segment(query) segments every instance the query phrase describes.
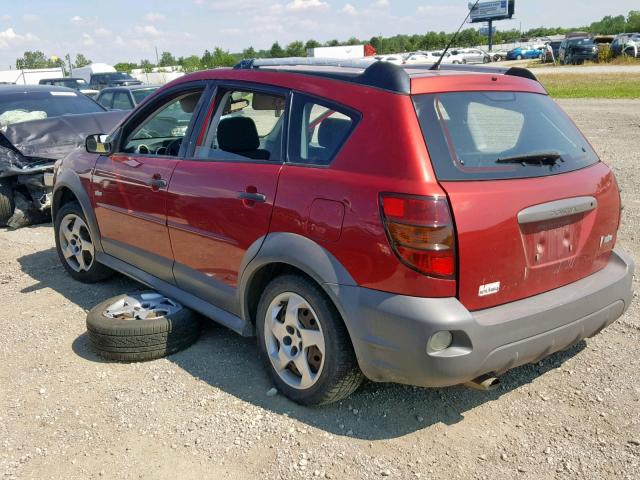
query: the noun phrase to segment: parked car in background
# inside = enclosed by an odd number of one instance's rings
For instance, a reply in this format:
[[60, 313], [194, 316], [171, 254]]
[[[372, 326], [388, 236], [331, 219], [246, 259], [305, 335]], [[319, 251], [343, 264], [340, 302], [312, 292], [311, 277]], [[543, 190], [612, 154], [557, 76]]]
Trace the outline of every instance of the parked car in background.
[[62, 158], [84, 142], [84, 137], [92, 132], [110, 130], [125, 116], [122, 112], [109, 113], [93, 100], [75, 90], [47, 85], [17, 85], [13, 86], [0, 86], [0, 227], [8, 225], [15, 228], [47, 219], [51, 201], [51, 183], [47, 181], [51, 176], [54, 162]]
[[410, 55], [404, 60], [404, 64], [410, 65], [413, 64], [432, 64], [436, 62], [439, 57], [430, 52], [420, 52], [418, 53], [414, 53]]
[[613, 56], [618, 56], [625, 55], [638, 58], [640, 55], [640, 33], [626, 33], [616, 36], [611, 44], [611, 48]]
[[397, 65], [401, 65], [404, 61], [402, 56], [400, 55], [390, 54], [392, 55], [379, 55], [374, 57], [375, 59], [379, 61], [391, 63]]
[[70, 88], [79, 91], [84, 94], [91, 97], [94, 97], [100, 92], [97, 90], [89, 88], [89, 84], [82, 78], [66, 77], [61, 78], [42, 79], [39, 82], [40, 85], [47, 85], [63, 87]]
[[108, 110], [131, 110], [159, 88], [159, 86], [135, 85], [137, 86], [115, 87], [108, 87], [100, 91], [96, 101]]
[[493, 62], [497, 62], [506, 60], [507, 59], [508, 51], [506, 50], [499, 50], [497, 51], [491, 52], [492, 60]]
[[518, 47], [511, 50], [507, 53], [507, 60], [514, 60], [533, 59], [537, 58], [541, 59], [544, 58], [544, 47], [524, 46], [526, 47]]
[[[443, 64], [462, 64], [466, 63], [464, 57], [461, 55], [459, 50], [449, 50], [444, 56], [441, 62]], [[432, 53], [438, 60], [442, 55], [442, 51], [437, 51]]]
[[474, 64], [489, 63], [492, 59], [490, 55], [482, 50], [478, 49], [461, 49], [463, 50], [458, 50], [459, 54], [462, 58], [464, 64]]
[[[597, 334], [626, 312], [633, 297], [633, 260], [615, 247], [621, 212], [620, 194], [613, 171], [601, 161], [584, 136], [529, 72], [521, 68], [497, 72], [470, 66], [417, 72], [380, 61], [340, 67], [306, 59], [246, 60], [232, 69], [212, 69], [184, 76], [164, 88], [133, 111], [112, 135], [90, 135], [84, 149], [73, 152], [57, 166], [53, 201], [55, 242], [60, 262], [72, 278], [87, 283], [105, 280], [115, 269], [146, 284], [176, 304], [191, 308], [240, 334], [256, 336], [259, 354], [275, 385], [286, 397], [309, 406], [342, 400], [356, 390], [364, 379], [436, 387], [467, 383], [486, 390], [498, 384], [498, 374], [568, 348]], [[148, 353], [150, 342], [134, 350], [121, 338], [101, 342], [102, 348], [120, 356]], [[156, 306], [139, 302], [129, 315], [143, 330], [159, 312]], [[104, 328], [116, 336], [121, 324], [122, 305], [104, 308]], [[184, 342], [192, 332], [183, 332], [174, 342]], [[156, 335], [156, 351], [167, 345]]]
[[551, 41], [546, 44], [544, 62], [549, 62], [558, 61], [559, 57], [559, 51], [562, 41]]
[[589, 60], [596, 60], [598, 56], [598, 47], [591, 37], [577, 37], [564, 39], [559, 48], [559, 62], [565, 65], [572, 64], [581, 64]]

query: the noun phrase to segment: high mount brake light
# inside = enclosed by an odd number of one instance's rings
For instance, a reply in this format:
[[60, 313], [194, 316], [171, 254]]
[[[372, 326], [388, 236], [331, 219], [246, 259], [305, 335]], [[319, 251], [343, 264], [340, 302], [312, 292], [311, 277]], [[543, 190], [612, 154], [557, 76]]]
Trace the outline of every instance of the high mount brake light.
[[429, 197], [394, 194], [381, 194], [380, 200], [384, 226], [394, 251], [401, 261], [410, 267], [426, 275], [440, 278], [455, 279], [456, 267], [455, 236], [453, 223], [448, 203], [445, 197]]

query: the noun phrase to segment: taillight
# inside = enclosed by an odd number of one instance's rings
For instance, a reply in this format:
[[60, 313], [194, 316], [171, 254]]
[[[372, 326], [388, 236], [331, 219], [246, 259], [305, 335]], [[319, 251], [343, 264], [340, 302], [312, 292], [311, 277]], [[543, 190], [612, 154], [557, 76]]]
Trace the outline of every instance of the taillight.
[[430, 197], [393, 194], [382, 194], [380, 198], [383, 220], [386, 231], [394, 251], [401, 261], [410, 267], [426, 275], [442, 278], [455, 278], [456, 268], [455, 235], [452, 218], [446, 197]]

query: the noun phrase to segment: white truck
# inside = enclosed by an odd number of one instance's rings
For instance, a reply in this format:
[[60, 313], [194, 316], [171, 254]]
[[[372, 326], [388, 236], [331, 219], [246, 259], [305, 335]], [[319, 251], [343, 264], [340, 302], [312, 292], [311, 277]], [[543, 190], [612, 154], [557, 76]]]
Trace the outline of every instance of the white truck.
[[72, 69], [72, 77], [84, 79], [92, 89], [100, 90], [106, 87], [117, 86], [139, 85], [143, 83], [137, 80], [127, 73], [117, 72], [113, 66], [102, 63], [93, 63], [87, 66]]

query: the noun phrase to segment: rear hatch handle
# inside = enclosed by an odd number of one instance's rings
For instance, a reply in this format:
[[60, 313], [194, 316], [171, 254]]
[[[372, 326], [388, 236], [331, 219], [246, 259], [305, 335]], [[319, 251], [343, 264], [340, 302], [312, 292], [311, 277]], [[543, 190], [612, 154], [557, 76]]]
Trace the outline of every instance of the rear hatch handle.
[[597, 206], [597, 199], [590, 196], [578, 197], [554, 201], [529, 207], [523, 210], [518, 213], [518, 224], [526, 224], [565, 217], [594, 210]]

